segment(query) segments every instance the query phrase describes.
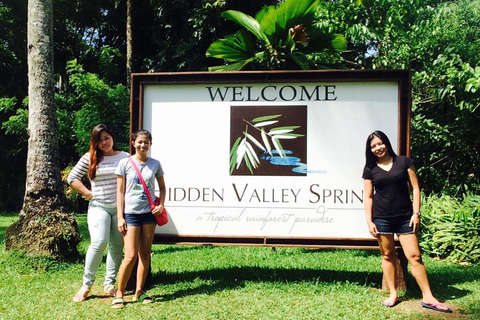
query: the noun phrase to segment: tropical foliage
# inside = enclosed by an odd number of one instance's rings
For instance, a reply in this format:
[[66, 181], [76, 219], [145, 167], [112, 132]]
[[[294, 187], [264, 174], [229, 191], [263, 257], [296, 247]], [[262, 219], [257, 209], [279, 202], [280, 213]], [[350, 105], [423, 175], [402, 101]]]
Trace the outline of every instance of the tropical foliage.
[[459, 263], [480, 263], [480, 197], [470, 194], [466, 194], [461, 200], [450, 197], [446, 195], [442, 196], [433, 196], [423, 199], [422, 210], [422, 217], [421, 247], [427, 254], [450, 260]]
[[[295, 11], [281, 13], [278, 0], [139, 0], [133, 2], [133, 48], [134, 72], [181, 71], [204, 71], [210, 67], [225, 63], [226, 67], [236, 63], [208, 56], [204, 54], [215, 40], [241, 32], [250, 39], [254, 54], [265, 52], [263, 62], [251, 61], [244, 68], [257, 69], [276, 65], [265, 45], [267, 40], [273, 43], [272, 49], [280, 49], [288, 67], [302, 69], [289, 55], [294, 51], [308, 58], [311, 67], [329, 66], [364, 69], [410, 69], [412, 73], [412, 92], [413, 104], [411, 146], [423, 189], [428, 195], [442, 193], [458, 197], [467, 192], [480, 193], [480, 141], [479, 137], [480, 107], [480, 67], [479, 63], [480, 41], [480, 0], [474, 0], [364, 0], [300, 1], [319, 4], [308, 18], [312, 26], [330, 35], [344, 34], [346, 42], [346, 51], [311, 52], [299, 36], [304, 34], [298, 23], [284, 27], [266, 14], [262, 20], [256, 13], [276, 12], [285, 17], [293, 17]], [[54, 25], [57, 116], [59, 120], [59, 143], [62, 168], [76, 161], [85, 148], [85, 140], [78, 137], [91, 130], [87, 126], [105, 116], [115, 105], [115, 131], [120, 142], [127, 144], [124, 124], [128, 121], [128, 91], [125, 74], [125, 19], [125, 0], [54, 0]], [[0, 115], [1, 131], [0, 148], [0, 210], [19, 210], [23, 199], [25, 180], [28, 103], [27, 92], [26, 34], [27, 0], [0, 0]], [[253, 33], [240, 23], [246, 16], [263, 34]], [[79, 112], [83, 108], [94, 111], [96, 118], [77, 120], [88, 112]], [[283, 34], [262, 29], [267, 23]], [[76, 71], [68, 61], [75, 61], [82, 71]], [[290, 27], [297, 38], [293, 43], [291, 38]], [[222, 12], [230, 12], [227, 18], [222, 17]], [[293, 51], [281, 51], [289, 46]], [[85, 80], [88, 85], [79, 85]]]
[[[316, 14], [319, 7], [319, 0], [287, 0], [276, 6], [266, 6], [253, 17], [238, 11], [230, 10], [223, 12], [222, 16], [236, 23], [245, 28], [226, 38], [213, 42], [207, 50], [206, 56], [226, 60], [227, 64], [209, 68], [210, 71], [236, 71], [244, 69], [248, 66], [254, 69], [311, 69], [315, 67], [308, 55], [328, 50], [332, 52], [346, 50], [346, 41], [344, 37], [327, 31], [316, 24]], [[252, 34], [256, 38], [256, 42], [251, 38]]]
[[480, 1], [459, 0], [455, 1], [431, 0], [366, 0], [360, 1], [338, 0], [325, 2], [321, 8], [322, 23], [329, 26], [336, 32], [345, 34], [349, 42], [347, 51], [342, 55], [347, 65], [357, 68], [376, 69], [410, 69], [412, 73], [412, 95], [413, 101], [411, 147], [412, 155], [415, 160], [423, 190], [428, 194], [446, 193], [456, 197], [468, 191], [480, 193], [480, 150], [479, 127], [480, 117], [478, 87], [479, 82], [480, 30], [478, 26], [480, 19]]

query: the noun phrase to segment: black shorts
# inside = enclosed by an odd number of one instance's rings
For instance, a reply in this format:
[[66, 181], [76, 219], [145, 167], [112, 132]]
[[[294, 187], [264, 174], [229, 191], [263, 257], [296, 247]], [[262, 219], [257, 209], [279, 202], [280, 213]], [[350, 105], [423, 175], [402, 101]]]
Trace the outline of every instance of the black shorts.
[[389, 218], [373, 218], [373, 222], [376, 226], [377, 230], [379, 234], [398, 234], [396, 235], [409, 234], [414, 233], [413, 226], [409, 226], [411, 218], [412, 217], [402, 216], [401, 217]]
[[156, 224], [156, 220], [154, 215], [150, 212], [149, 213], [137, 214], [128, 214], [126, 213], [124, 214], [127, 226], [140, 226], [150, 224]]

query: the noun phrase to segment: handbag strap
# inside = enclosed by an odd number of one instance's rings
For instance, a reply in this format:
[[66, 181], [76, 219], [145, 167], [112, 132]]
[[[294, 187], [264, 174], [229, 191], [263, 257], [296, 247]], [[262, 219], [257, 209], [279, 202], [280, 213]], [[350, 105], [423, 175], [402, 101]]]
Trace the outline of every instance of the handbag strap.
[[128, 157], [132, 165], [135, 170], [144, 189], [148, 198], [150, 205], [150, 206], [154, 208], [155, 206], [147, 186], [138, 168], [132, 158], [131, 159], [131, 156]]

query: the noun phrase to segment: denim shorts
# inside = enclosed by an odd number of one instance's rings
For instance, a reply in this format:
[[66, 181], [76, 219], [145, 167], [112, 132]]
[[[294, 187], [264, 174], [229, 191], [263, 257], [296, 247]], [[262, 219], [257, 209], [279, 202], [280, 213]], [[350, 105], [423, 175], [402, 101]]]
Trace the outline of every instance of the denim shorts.
[[150, 212], [149, 213], [137, 214], [128, 214], [126, 213], [124, 214], [127, 226], [139, 226], [151, 224], [156, 224], [156, 220], [154, 215]]
[[411, 217], [401, 216], [402, 217], [388, 218], [373, 218], [373, 222], [376, 226], [377, 230], [379, 234], [392, 234], [396, 233], [397, 235], [408, 234], [414, 233], [413, 226], [411, 227], [409, 226]]

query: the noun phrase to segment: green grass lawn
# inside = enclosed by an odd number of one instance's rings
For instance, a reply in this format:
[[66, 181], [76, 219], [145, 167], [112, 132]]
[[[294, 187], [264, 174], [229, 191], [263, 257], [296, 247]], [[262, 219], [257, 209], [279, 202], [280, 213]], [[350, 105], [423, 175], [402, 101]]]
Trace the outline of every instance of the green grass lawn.
[[[103, 296], [104, 263], [100, 268], [90, 298], [79, 304], [72, 302], [72, 298], [81, 285], [84, 261], [70, 262], [59, 262], [45, 258], [29, 257], [17, 252], [6, 253], [4, 247], [5, 228], [16, 219], [16, 215], [1, 214], [0, 219], [0, 319], [480, 319], [480, 271], [478, 266], [460, 266], [424, 257], [433, 291], [440, 300], [445, 300], [456, 311], [451, 316], [418, 308], [421, 295], [412, 277], [408, 279], [409, 290], [401, 293], [402, 302], [395, 308], [384, 308], [380, 303], [388, 294], [380, 290], [381, 283], [380, 257], [378, 251], [344, 250], [314, 250], [306, 248], [285, 248], [241, 247], [181, 246], [154, 245], [152, 262], [153, 278], [147, 292], [156, 300], [151, 304], [128, 303], [123, 310], [110, 309], [111, 298]], [[83, 240], [78, 249], [83, 257], [88, 246], [88, 235], [85, 215], [77, 215]]]

